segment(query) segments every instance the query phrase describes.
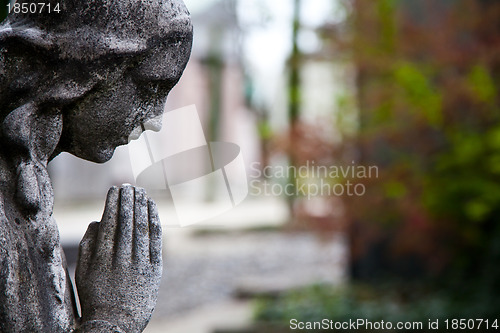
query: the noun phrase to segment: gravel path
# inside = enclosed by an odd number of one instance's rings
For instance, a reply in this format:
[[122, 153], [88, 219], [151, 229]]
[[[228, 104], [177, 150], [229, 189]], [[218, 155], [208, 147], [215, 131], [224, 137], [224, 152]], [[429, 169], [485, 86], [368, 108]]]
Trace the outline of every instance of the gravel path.
[[291, 234], [275, 232], [259, 233], [237, 233], [197, 236], [184, 236], [182, 241], [176, 239], [177, 234], [167, 235], [164, 262], [165, 270], [159, 297], [153, 320], [164, 320], [196, 308], [228, 300], [234, 296], [235, 289], [242, 285], [274, 284], [278, 286], [296, 282], [306, 284], [317, 282], [339, 283], [345, 278], [346, 244], [344, 237], [338, 236], [328, 241], [321, 241], [315, 236], [305, 233]]

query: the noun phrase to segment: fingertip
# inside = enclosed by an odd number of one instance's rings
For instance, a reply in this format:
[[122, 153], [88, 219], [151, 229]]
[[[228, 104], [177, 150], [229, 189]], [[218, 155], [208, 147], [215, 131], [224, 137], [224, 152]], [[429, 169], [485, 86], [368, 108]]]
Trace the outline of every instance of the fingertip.
[[96, 221], [92, 221], [88, 226], [86, 234], [89, 233], [96, 233], [98, 231], [100, 223]]
[[88, 227], [82, 239], [82, 243], [84, 240], [95, 239], [99, 229], [99, 222], [91, 222], [88, 226]]
[[151, 219], [150, 222], [150, 228], [151, 236], [160, 236], [161, 238], [162, 232], [162, 227], [160, 222], [159, 219]]
[[123, 184], [119, 189], [121, 197], [130, 197], [134, 195], [134, 187], [129, 184]]
[[134, 188], [131, 186], [122, 186], [120, 189], [120, 196], [119, 207], [121, 222], [125, 222], [126, 224], [130, 223], [133, 218], [133, 211], [135, 196]]
[[151, 198], [147, 197], [148, 203], [148, 211], [150, 216], [158, 216], [158, 211], [156, 203], [151, 199]]
[[135, 187], [136, 192], [140, 192], [145, 194], [146, 192], [146, 190], [142, 187], [137, 187], [139, 186]]
[[79, 257], [85, 257], [89, 256], [89, 253], [92, 253], [95, 246], [98, 233], [100, 224], [98, 223], [100, 222], [93, 222], [89, 224], [89, 225], [86, 232], [83, 237], [79, 244], [78, 258]]
[[115, 186], [112, 186], [108, 191], [107, 195], [106, 200], [104, 215], [109, 212], [113, 210], [116, 206], [118, 200], [119, 194], [119, 188]]
[[146, 205], [147, 198], [146, 191], [142, 188], [135, 188], [135, 201], [144, 206]]
[[119, 192], [119, 188], [117, 186], [113, 186], [108, 190], [107, 197], [109, 197], [115, 195]]
[[152, 208], [150, 212], [149, 219], [149, 227], [150, 237], [152, 241], [153, 241], [157, 239], [161, 240], [162, 234], [162, 227], [159, 219], [158, 216], [156, 208]]
[[147, 199], [144, 189], [136, 188], [135, 191], [134, 214], [133, 241], [132, 251], [135, 260], [140, 262], [144, 260], [147, 256], [149, 252], [149, 231], [148, 220], [149, 222]]
[[117, 223], [115, 237], [113, 241], [113, 245], [116, 250], [115, 254], [114, 263], [122, 263], [128, 261], [132, 251], [132, 241], [133, 227], [135, 215], [134, 206], [135, 195], [134, 188], [128, 184], [123, 184], [120, 189], [119, 218]]
[[118, 210], [120, 206], [120, 188], [114, 186], [109, 189], [102, 218], [99, 224], [97, 239], [99, 246], [103, 246], [107, 248], [112, 248], [111, 244], [113, 241], [115, 234], [116, 227], [118, 223], [119, 213], [118, 215]]

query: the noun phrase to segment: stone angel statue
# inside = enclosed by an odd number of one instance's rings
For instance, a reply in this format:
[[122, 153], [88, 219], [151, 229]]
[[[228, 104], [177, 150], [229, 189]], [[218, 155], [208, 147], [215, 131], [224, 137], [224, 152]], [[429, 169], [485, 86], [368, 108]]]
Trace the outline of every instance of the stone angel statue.
[[[0, 26], [0, 332], [143, 332], [155, 307], [162, 270], [161, 241], [161, 226], [155, 205], [142, 189], [126, 185], [110, 188], [101, 222], [91, 223], [81, 242], [76, 274], [76, 291], [72, 286], [59, 240], [59, 232], [53, 217], [53, 191], [47, 169], [48, 162], [61, 152], [68, 152], [81, 158], [100, 163], [108, 161], [117, 146], [126, 144], [129, 134], [144, 123], [162, 113], [166, 96], [179, 79], [189, 59], [192, 40], [192, 26], [189, 14], [181, 0], [27, 0], [18, 0]], [[79, 296], [81, 315], [77, 309], [75, 291]]]

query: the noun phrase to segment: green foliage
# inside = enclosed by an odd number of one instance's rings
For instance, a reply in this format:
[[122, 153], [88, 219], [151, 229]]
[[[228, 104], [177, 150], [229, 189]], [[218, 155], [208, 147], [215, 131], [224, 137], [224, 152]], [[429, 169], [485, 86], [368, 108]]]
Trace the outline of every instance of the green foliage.
[[437, 88], [432, 85], [430, 81], [430, 76], [422, 71], [417, 64], [408, 63], [404, 63], [396, 67], [394, 72], [395, 82], [403, 89], [403, 95], [399, 97], [405, 100], [411, 111], [422, 114], [427, 122], [433, 127], [437, 127], [441, 125], [443, 121], [442, 110], [442, 97]]
[[270, 123], [266, 120], [263, 120], [259, 122], [257, 126], [259, 137], [263, 140], [267, 140], [271, 139], [273, 135], [273, 131]]
[[261, 299], [256, 303], [255, 320], [262, 322], [280, 323], [287, 327], [291, 318], [304, 322], [320, 321], [326, 318], [338, 322], [360, 319], [365, 319], [372, 322], [423, 322], [425, 330], [429, 319], [433, 320], [438, 319], [443, 323], [444, 319], [459, 318], [495, 318], [496, 314], [494, 310], [490, 308], [491, 303], [485, 303], [483, 299], [472, 299], [461, 295], [457, 297], [441, 291], [432, 291], [419, 285], [407, 285], [401, 286], [394, 283], [379, 285], [352, 285], [348, 287], [314, 286], [292, 292], [278, 299]]
[[[357, 82], [360, 128], [357, 143], [361, 153], [360, 160], [367, 165], [377, 165], [380, 169], [380, 178], [367, 181], [367, 194], [361, 198], [346, 198], [355, 232], [352, 236], [352, 251], [359, 262], [371, 261], [381, 275], [400, 274], [396, 266], [407, 258], [418, 258], [421, 276], [434, 276], [444, 280], [454, 277], [459, 285], [467, 285], [474, 279], [489, 280], [486, 271], [500, 281], [500, 269], [493, 269], [492, 263], [500, 259], [500, 228], [496, 227], [500, 218], [500, 63], [498, 59], [498, 44], [490, 42], [500, 37], [500, 1], [447, 1], [434, 8], [417, 1], [387, 0], [365, 1], [354, 1], [353, 47], [354, 60], [359, 72]], [[491, 293], [500, 295], [500, 287], [491, 287]], [[376, 251], [381, 243], [384, 250]]]
[[498, 147], [500, 138], [496, 128], [484, 133], [460, 131], [453, 131], [450, 140], [450, 148], [437, 156], [436, 166], [428, 175], [423, 199], [430, 211], [441, 217], [452, 217], [459, 222], [470, 222], [467, 227], [478, 228], [477, 222], [483, 222], [495, 218], [500, 206], [500, 183], [499, 173], [500, 151]]
[[385, 193], [386, 197], [390, 198], [395, 199], [401, 198], [405, 196], [407, 192], [406, 186], [401, 182], [395, 181], [390, 181], [385, 184]]
[[381, 24], [381, 41], [380, 46], [382, 49], [391, 52], [394, 48], [396, 43], [397, 27], [395, 17], [396, 8], [397, 0], [378, 0], [377, 3], [377, 9]]
[[479, 101], [484, 102], [489, 104], [494, 103], [497, 95], [497, 91], [495, 86], [494, 81], [490, 73], [486, 67], [482, 65], [475, 65], [471, 70], [468, 76], [468, 82], [472, 91]]

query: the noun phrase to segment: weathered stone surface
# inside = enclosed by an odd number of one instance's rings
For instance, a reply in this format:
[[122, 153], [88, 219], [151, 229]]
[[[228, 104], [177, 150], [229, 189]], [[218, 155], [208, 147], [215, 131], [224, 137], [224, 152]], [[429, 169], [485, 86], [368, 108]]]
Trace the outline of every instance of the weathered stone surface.
[[[188, 13], [181, 0], [58, 0], [50, 4], [60, 3], [61, 13], [11, 14], [0, 26], [0, 332], [141, 332], [147, 324], [154, 308], [161, 275], [161, 227], [154, 204], [142, 190], [128, 185], [110, 189], [101, 223], [91, 223], [81, 243], [76, 282], [82, 310], [81, 318], [77, 312], [73, 288], [67, 272], [56, 223], [52, 218], [53, 192], [46, 168], [49, 161], [60, 152], [66, 151], [82, 158], [97, 162], [109, 161], [117, 145], [125, 144], [130, 133], [144, 122], [163, 113], [164, 98], [179, 79], [189, 57], [192, 38], [192, 28]], [[18, 3], [38, 3], [31, 0], [19, 0]]]
[[135, 189], [129, 185], [125, 185], [120, 188], [111, 188], [108, 194], [105, 211], [100, 223], [95, 222], [90, 225], [80, 245], [79, 260], [76, 273], [76, 284], [80, 295], [92, 296], [81, 299], [82, 322], [107, 321], [121, 328], [126, 332], [141, 332], [149, 320], [155, 306], [162, 270], [161, 241], [161, 227], [155, 205], [147, 196], [143, 189]]

